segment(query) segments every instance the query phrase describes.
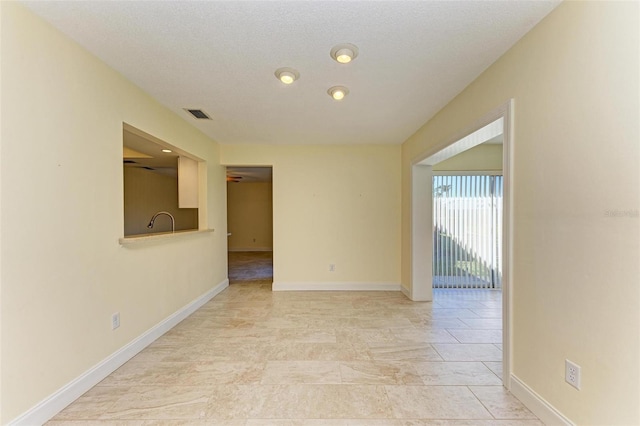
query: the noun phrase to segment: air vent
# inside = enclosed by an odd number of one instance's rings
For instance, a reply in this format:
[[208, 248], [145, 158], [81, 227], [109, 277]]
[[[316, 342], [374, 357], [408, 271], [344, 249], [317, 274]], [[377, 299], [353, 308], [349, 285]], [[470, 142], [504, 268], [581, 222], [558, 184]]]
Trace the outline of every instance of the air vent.
[[211, 117], [206, 113], [200, 109], [191, 109], [185, 108], [185, 111], [189, 112], [191, 115], [197, 119], [204, 120], [211, 120]]

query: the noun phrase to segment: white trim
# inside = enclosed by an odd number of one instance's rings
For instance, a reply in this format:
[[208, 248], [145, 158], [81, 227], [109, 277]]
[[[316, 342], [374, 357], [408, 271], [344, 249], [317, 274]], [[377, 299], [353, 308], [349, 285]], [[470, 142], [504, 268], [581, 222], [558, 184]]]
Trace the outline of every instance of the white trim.
[[259, 247], [256, 247], [252, 248], [228, 248], [228, 252], [272, 252], [274, 248]]
[[398, 283], [384, 282], [274, 282], [272, 285], [272, 291], [401, 291], [401, 285]]
[[504, 172], [501, 170], [475, 170], [453, 171], [454, 170], [441, 171], [433, 170], [433, 175], [436, 176], [501, 176]]
[[450, 158], [462, 152], [479, 145], [503, 133], [504, 126], [502, 122], [502, 117], [498, 116], [495, 120], [483, 121], [482, 125], [458, 139], [454, 139], [454, 143], [449, 144], [423, 160], [420, 164], [430, 165], [434, 165]]
[[513, 248], [514, 220], [513, 211], [514, 195], [513, 190], [514, 174], [513, 170], [514, 164], [513, 158], [514, 144], [514, 99], [511, 99], [496, 110], [495, 114], [502, 114], [503, 120], [503, 217], [502, 260], [502, 272], [503, 276], [501, 288], [502, 293], [503, 333], [503, 384], [507, 389], [511, 390], [511, 375], [513, 363], [513, 335], [512, 331], [513, 307], [512, 291], [513, 279]]
[[411, 167], [411, 301], [433, 301], [433, 217], [433, 174], [431, 165], [416, 164]]
[[572, 426], [575, 424], [572, 422], [553, 406], [534, 391], [516, 376], [512, 374], [511, 377], [511, 393], [517, 398], [534, 414], [546, 425], [555, 425]]
[[25, 425], [40, 425], [45, 423], [78, 398], [161, 336], [194, 312], [230, 285], [229, 280], [226, 279], [213, 288], [172, 314], [150, 329], [97, 364], [9, 423], [10, 426]]
[[400, 286], [400, 290], [409, 300], [413, 300], [412, 299], [411, 291], [408, 289], [402, 286]]

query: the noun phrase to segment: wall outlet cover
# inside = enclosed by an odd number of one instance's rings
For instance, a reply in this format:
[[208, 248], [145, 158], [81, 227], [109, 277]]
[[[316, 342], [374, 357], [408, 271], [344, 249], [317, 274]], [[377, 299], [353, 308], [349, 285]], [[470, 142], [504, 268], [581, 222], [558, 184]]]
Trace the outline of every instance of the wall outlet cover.
[[120, 325], [120, 316], [119, 312], [117, 312], [112, 315], [111, 320], [112, 330], [113, 330], [117, 329]]
[[574, 363], [569, 360], [565, 360], [565, 381], [580, 391], [581, 381], [581, 367]]

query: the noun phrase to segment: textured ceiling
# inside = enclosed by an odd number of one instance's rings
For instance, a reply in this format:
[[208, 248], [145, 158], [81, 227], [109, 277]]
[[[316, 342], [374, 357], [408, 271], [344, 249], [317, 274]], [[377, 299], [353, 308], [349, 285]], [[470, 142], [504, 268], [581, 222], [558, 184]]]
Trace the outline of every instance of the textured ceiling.
[[[292, 144], [333, 143], [402, 143], [556, 6], [559, 1], [460, 1], [300, 2], [74, 1], [36, 2], [24, 1], [28, 7], [92, 52], [169, 108], [220, 143], [288, 143]], [[331, 59], [328, 53], [334, 45], [346, 42], [358, 45], [359, 55], [351, 64], [341, 65]], [[300, 71], [300, 80], [286, 87], [275, 78], [274, 71], [281, 67], [291, 67]], [[351, 93], [341, 102], [332, 101], [326, 90], [333, 85], [346, 85]], [[213, 117], [211, 121], [196, 121], [182, 108], [201, 108]]]

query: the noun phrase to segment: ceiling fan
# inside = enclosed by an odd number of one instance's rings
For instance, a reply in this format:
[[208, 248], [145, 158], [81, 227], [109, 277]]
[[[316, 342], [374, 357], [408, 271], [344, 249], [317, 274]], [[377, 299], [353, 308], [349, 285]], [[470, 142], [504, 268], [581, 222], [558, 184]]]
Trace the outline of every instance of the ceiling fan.
[[244, 178], [241, 176], [227, 176], [226, 181], [229, 182], [238, 183]]

